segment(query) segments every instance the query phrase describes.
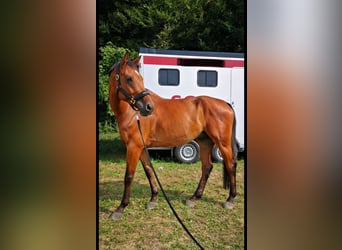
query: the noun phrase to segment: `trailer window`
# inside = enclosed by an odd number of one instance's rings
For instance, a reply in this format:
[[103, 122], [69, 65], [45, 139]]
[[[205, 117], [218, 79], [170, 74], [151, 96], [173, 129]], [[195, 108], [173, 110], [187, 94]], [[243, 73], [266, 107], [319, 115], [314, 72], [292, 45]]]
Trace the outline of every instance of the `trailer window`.
[[198, 86], [203, 87], [216, 87], [217, 85], [217, 71], [213, 71], [200, 70], [197, 74], [197, 82]]
[[159, 69], [158, 76], [158, 80], [160, 85], [172, 86], [176, 86], [179, 85], [179, 70], [177, 69]]

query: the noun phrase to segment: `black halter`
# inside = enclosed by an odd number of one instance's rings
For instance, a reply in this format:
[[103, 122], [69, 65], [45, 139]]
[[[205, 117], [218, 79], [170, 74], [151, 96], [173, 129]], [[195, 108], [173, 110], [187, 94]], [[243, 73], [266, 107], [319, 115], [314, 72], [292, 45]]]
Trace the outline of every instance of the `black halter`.
[[117, 63], [116, 68], [116, 73], [115, 78], [117, 82], [117, 92], [121, 92], [126, 98], [129, 102], [132, 108], [136, 111], [140, 110], [136, 107], [136, 102], [146, 96], [150, 94], [150, 92], [146, 89], [140, 93], [134, 96], [132, 96], [124, 89], [122, 87], [120, 83], [120, 63]]

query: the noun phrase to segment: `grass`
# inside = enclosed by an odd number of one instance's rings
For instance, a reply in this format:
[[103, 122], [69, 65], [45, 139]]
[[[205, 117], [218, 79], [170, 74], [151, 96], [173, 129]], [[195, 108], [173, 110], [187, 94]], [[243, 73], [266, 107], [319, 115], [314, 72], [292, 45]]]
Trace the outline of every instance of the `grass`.
[[[120, 203], [123, 192], [123, 179], [125, 171], [125, 150], [119, 139], [117, 134], [105, 135], [100, 135], [99, 150], [100, 154], [99, 161], [99, 249], [198, 249], [180, 225], [160, 192], [158, 207], [151, 211], [144, 208], [150, 197], [150, 188], [141, 164], [138, 165], [132, 186], [130, 203], [125, 210], [124, 215], [119, 221], [113, 221], [108, 218]], [[202, 199], [197, 202], [195, 208], [190, 208], [185, 205], [185, 201], [192, 195], [196, 188], [201, 174], [200, 162], [193, 164], [180, 164], [170, 160], [152, 160], [153, 165], [164, 188], [178, 214], [190, 231], [205, 249], [244, 249], [244, 159], [239, 160], [237, 175], [237, 188], [238, 192], [233, 210], [222, 209], [222, 205], [228, 194], [228, 190], [222, 189], [222, 168], [221, 164], [216, 163], [209, 179]]]

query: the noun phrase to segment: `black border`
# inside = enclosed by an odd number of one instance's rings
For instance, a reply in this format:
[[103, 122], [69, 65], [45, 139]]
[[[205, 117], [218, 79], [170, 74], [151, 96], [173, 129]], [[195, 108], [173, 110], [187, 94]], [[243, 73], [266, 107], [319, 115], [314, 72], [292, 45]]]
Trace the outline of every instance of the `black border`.
[[97, 0], [96, 3], [96, 249], [98, 250], [99, 248], [99, 129], [98, 125], [99, 121], [98, 107], [99, 95], [99, 42], [98, 40], [99, 34], [99, 17], [98, 13], [100, 2], [101, 1]]
[[247, 121], [247, 112], [248, 114], [247, 106], [248, 104], [247, 99], [247, 93], [248, 87], [247, 80], [248, 76], [247, 71], [248, 73], [247, 46], [247, 0], [244, 0], [244, 141], [244, 194], [244, 249], [247, 249], [247, 180], [248, 150]]

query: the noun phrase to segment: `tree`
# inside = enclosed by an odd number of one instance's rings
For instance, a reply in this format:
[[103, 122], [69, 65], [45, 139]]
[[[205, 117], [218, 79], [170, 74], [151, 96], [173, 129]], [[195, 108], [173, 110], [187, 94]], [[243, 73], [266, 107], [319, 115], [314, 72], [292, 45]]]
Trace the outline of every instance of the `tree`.
[[100, 46], [104, 46], [108, 40], [119, 46], [136, 50], [141, 46], [163, 49], [212, 50], [210, 51], [243, 52], [244, 46], [244, 1], [238, 0], [154, 0], [148, 1], [144, 0], [118, 1], [110, 0], [100, 0], [99, 5], [99, 42]]

